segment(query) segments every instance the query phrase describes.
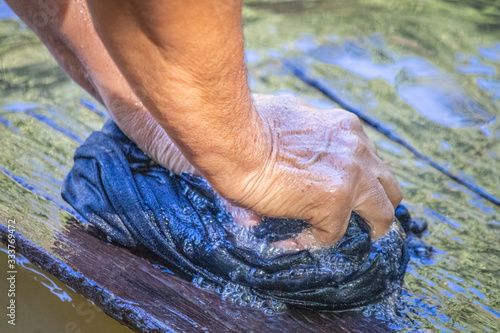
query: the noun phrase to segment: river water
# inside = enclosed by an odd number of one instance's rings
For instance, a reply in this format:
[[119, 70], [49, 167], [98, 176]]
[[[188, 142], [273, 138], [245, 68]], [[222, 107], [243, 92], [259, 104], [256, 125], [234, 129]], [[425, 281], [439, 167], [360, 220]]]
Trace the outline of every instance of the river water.
[[[369, 122], [365, 130], [377, 146], [380, 154], [397, 176], [403, 189], [405, 200], [414, 217], [430, 224], [423, 239], [434, 250], [431, 257], [413, 255], [405, 280], [401, 315], [407, 318], [411, 325], [398, 328], [403, 331], [417, 329], [435, 332], [500, 332], [500, 167], [500, 25], [500, 5], [499, 1], [455, 0], [399, 1], [355, 0], [291, 1], [246, 1], [244, 11], [247, 50], [246, 55], [252, 90], [261, 93], [291, 93], [301, 96], [317, 108], [332, 108], [340, 104], [357, 112]], [[94, 130], [99, 129], [106, 119], [105, 111], [63, 73], [34, 35], [20, 22], [4, 3], [0, 1], [0, 170], [0, 219], [14, 217], [21, 222], [25, 232], [30, 232], [30, 220], [47, 224], [49, 229], [57, 230], [68, 206], [60, 199], [60, 185], [71, 166], [74, 149]], [[84, 332], [99, 332], [103, 326], [108, 333], [128, 331], [48, 273], [39, 270], [19, 256], [22, 286], [20, 312], [33, 320], [25, 320], [22, 332], [63, 332], [70, 321]], [[26, 202], [18, 193], [19, 184], [37, 195]], [[4, 272], [5, 247], [1, 246], [0, 269]]]

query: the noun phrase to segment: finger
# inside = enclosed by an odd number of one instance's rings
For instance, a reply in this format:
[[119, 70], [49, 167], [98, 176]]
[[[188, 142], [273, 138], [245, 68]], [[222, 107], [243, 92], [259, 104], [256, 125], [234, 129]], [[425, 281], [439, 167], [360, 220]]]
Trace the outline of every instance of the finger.
[[332, 246], [342, 238], [346, 231], [351, 214], [350, 210], [344, 207], [342, 208], [331, 212], [328, 219], [311, 226], [311, 228], [305, 230], [293, 239], [283, 244], [296, 249], [307, 249], [311, 251], [325, 247]]
[[370, 225], [371, 231], [371, 236], [376, 239], [384, 236], [389, 229], [394, 219], [394, 206], [387, 196], [384, 187], [378, 182], [371, 190], [366, 192], [358, 205], [355, 206], [354, 211], [364, 218], [366, 222]]
[[273, 246], [289, 251], [296, 250], [301, 250], [305, 249], [310, 250], [314, 250], [334, 245], [338, 241], [339, 241], [346, 232], [351, 214], [351, 210], [349, 209], [349, 205], [343, 204], [336, 204], [333, 207], [324, 218], [318, 219], [313, 219], [310, 221], [311, 227], [305, 230], [295, 237], [290, 239], [273, 243]]
[[244, 227], [253, 227], [259, 224], [262, 220], [262, 215], [260, 215], [256, 213], [248, 211], [244, 212], [246, 213], [238, 214], [233, 214], [233, 218], [235, 223], [240, 225]]
[[312, 251], [320, 248], [325, 245], [319, 243], [314, 237], [314, 236], [310, 229], [307, 229], [295, 237], [285, 240], [272, 243], [272, 245], [278, 248], [282, 249], [286, 251], [295, 251], [307, 249]]
[[243, 208], [235, 206], [225, 200], [224, 204], [226, 211], [233, 217], [233, 221], [237, 224], [245, 227], [249, 227], [258, 225], [262, 219], [262, 216], [248, 209]]
[[384, 189], [387, 197], [390, 201], [394, 209], [400, 204], [403, 198], [403, 194], [400, 186], [398, 181], [394, 175], [390, 170], [387, 165], [383, 164], [385, 165], [381, 168], [383, 170], [381, 175], [377, 178]]
[[303, 234], [296, 238], [299, 244], [308, 245], [314, 245], [322, 247], [332, 245], [339, 241], [346, 232], [351, 214], [350, 205], [336, 205], [329, 213], [328, 217], [319, 222], [311, 221], [312, 226], [310, 229], [311, 235]]
[[378, 151], [374, 143], [369, 138], [363, 128], [362, 127], [358, 135], [363, 139], [369, 148], [375, 155], [375, 156], [379, 157]]
[[258, 225], [261, 221], [262, 219], [262, 215], [246, 210], [243, 212], [232, 213], [233, 219], [236, 224], [246, 227], [250, 227]]

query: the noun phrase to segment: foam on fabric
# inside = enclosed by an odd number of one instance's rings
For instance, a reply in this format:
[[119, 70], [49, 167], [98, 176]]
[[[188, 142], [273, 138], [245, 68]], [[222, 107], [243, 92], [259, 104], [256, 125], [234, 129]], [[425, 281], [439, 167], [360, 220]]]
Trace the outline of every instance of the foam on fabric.
[[235, 225], [230, 214], [225, 211], [222, 201], [203, 178], [189, 174], [176, 175], [154, 162], [120, 131], [112, 121], [108, 121], [101, 131], [95, 132], [76, 150], [74, 166], [65, 180], [62, 193], [63, 198], [89, 222], [93, 224], [114, 243], [131, 248], [145, 248], [194, 277], [202, 279], [222, 288], [229, 285], [240, 285], [259, 297], [292, 305], [340, 310], [349, 309], [376, 302], [394, 290], [394, 286], [401, 286], [409, 258], [404, 228], [408, 232], [411, 219], [407, 210], [402, 205], [395, 211], [403, 226], [397, 220], [387, 235], [374, 242], [370, 239], [368, 226], [359, 215], [353, 212], [345, 236], [334, 246], [314, 251], [303, 250], [289, 252], [274, 250], [271, 243], [292, 237], [309, 227], [305, 222], [291, 219], [264, 218], [255, 228]]

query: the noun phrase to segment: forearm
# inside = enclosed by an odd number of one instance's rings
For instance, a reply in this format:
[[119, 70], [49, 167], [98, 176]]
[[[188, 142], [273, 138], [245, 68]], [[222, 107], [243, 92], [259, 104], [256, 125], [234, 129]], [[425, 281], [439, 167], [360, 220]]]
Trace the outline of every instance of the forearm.
[[39, 36], [58, 62], [74, 80], [90, 93], [93, 97], [104, 105], [112, 118], [129, 138], [138, 144], [141, 149], [158, 162], [174, 172], [194, 172], [193, 168], [185, 159], [163, 129], [135, 95], [107, 52], [94, 29], [86, 2], [71, 0], [14, 0], [8, 0], [8, 4], [29, 27]]
[[107, 49], [136, 94], [180, 148], [184, 154], [212, 184], [232, 199], [236, 199], [237, 194], [228, 193], [232, 185], [241, 179], [231, 179], [232, 176], [241, 176], [242, 180], [256, 170], [268, 154], [269, 145], [266, 130], [253, 106], [246, 76], [241, 18], [241, 1], [222, 0], [214, 1], [180, 0], [159, 1], [113, 0], [106, 1], [88, 0], [89, 5], [96, 28]]

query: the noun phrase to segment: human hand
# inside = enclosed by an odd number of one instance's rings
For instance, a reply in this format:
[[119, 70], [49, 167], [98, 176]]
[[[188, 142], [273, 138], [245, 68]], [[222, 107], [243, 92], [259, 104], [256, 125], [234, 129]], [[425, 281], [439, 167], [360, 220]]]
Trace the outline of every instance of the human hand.
[[[241, 190], [241, 198], [232, 201], [261, 215], [297, 218], [308, 221], [312, 226], [308, 233], [304, 233], [288, 243], [286, 247], [310, 248], [317, 246], [331, 245], [342, 237], [345, 233], [352, 210], [362, 216], [370, 226], [373, 238], [380, 237], [386, 233], [394, 219], [394, 209], [402, 201], [402, 193], [397, 181], [385, 163], [378, 157], [375, 147], [366, 135], [357, 116], [341, 109], [325, 110], [317, 110], [301, 99], [291, 96], [273, 96], [255, 95], [254, 104], [260, 116], [269, 129], [272, 140], [272, 153], [262, 164], [262, 168], [241, 184], [236, 184]], [[255, 223], [256, 219], [252, 218], [250, 223]]]

